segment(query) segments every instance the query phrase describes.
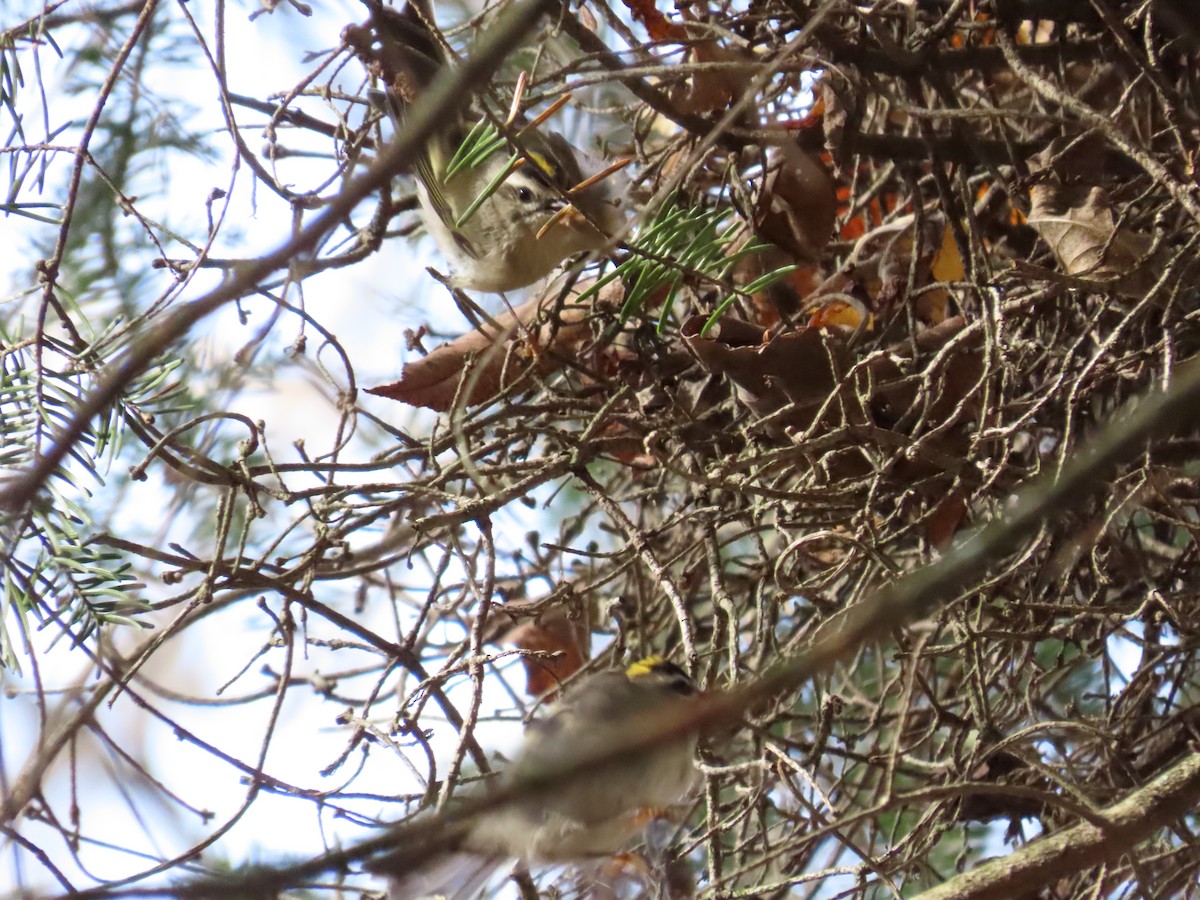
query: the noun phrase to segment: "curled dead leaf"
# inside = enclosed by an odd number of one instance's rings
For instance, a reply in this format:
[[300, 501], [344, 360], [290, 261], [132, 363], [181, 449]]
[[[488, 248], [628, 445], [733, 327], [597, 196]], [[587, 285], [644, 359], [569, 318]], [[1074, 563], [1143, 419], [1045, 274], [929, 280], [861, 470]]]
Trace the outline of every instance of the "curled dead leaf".
[[633, 19], [645, 27], [650, 38], [654, 41], [681, 41], [686, 39], [686, 32], [682, 25], [669, 21], [656, 7], [654, 0], [623, 0], [624, 4], [631, 14]]
[[817, 263], [832, 235], [837, 213], [837, 188], [827, 163], [819, 157], [805, 152], [795, 145], [788, 144], [770, 151], [765, 174], [751, 213], [754, 238], [769, 244], [759, 252], [742, 257], [737, 266], [737, 276], [743, 284], [751, 284], [771, 272], [790, 266], [795, 268], [786, 277], [753, 294], [751, 299], [759, 325], [770, 327], [799, 311], [800, 299], [813, 293], [823, 277]]
[[968, 510], [966, 498], [961, 489], [954, 489], [945, 494], [937, 503], [924, 520], [925, 536], [931, 547], [941, 552], [946, 551], [952, 545], [953, 540], [966, 516]]
[[1117, 219], [1105, 191], [1099, 187], [1077, 186], [1071, 187], [1045, 182], [1033, 187], [1030, 192], [1032, 205], [1028, 221], [1052, 250], [1059, 265], [1066, 274], [1099, 279], [1117, 279], [1122, 293], [1129, 293], [1132, 286], [1128, 277], [1149, 250], [1152, 242], [1150, 237], [1118, 228]]
[[[871, 401], [876, 423], [904, 431], [910, 421], [918, 414], [930, 423], [945, 424], [952, 415], [960, 421], [970, 419], [979, 411], [972, 397], [980, 387], [984, 374], [981, 330], [975, 330], [968, 341], [960, 341], [949, 354], [939, 354], [939, 368], [924, 371], [922, 379], [906, 377], [906, 366], [913, 357], [910, 342], [904, 341], [891, 345], [887, 353], [874, 357], [871, 361], [873, 391]], [[915, 338], [916, 349], [923, 355], [939, 351], [959, 336], [966, 324], [962, 317], [956, 316], [918, 332]]]

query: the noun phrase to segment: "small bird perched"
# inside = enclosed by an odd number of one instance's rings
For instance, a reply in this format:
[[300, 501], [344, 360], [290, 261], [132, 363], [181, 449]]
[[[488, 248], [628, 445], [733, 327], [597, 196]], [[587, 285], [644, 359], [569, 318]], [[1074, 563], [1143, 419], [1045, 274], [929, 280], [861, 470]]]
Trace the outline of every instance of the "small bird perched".
[[[476, 895], [503, 859], [518, 859], [528, 864], [554, 864], [616, 854], [650, 819], [684, 799], [696, 781], [692, 759], [696, 742], [693, 737], [618, 759], [587, 774], [569, 779], [560, 789], [508, 804], [480, 816], [463, 831], [453, 855], [401, 872], [395, 871], [396, 861], [386, 856], [368, 865], [369, 870], [389, 877], [389, 898], [413, 900], [424, 897], [466, 900]], [[622, 744], [622, 725], [649, 719], [698, 691], [694, 683], [681, 668], [658, 657], [648, 657], [625, 670], [596, 673], [568, 691], [547, 717], [529, 724], [522, 747], [506, 775], [507, 783], [519, 783], [568, 765], [588, 751], [611, 744], [614, 749]], [[412, 857], [401, 852], [396, 855], [406, 862]]]
[[[510, 141], [493, 129], [486, 138], [473, 125], [486, 122], [486, 116], [469, 119], [455, 117], [428, 142], [415, 166], [422, 221], [454, 268], [451, 285], [496, 293], [526, 286], [544, 277], [569, 256], [603, 248], [622, 225], [624, 215], [609, 178], [586, 183], [577, 152], [559, 133], [544, 134], [515, 122], [507, 129], [515, 140]], [[373, 13], [369, 29], [348, 29], [351, 44], [388, 86], [385, 92], [373, 92], [372, 102], [390, 115], [397, 129], [402, 128], [406, 109], [441, 70], [452, 64], [447, 46], [437, 30], [427, 0], [409, 0], [402, 13], [373, 0], [363, 0]], [[454, 157], [463, 146], [492, 146], [492, 152], [463, 164]]]

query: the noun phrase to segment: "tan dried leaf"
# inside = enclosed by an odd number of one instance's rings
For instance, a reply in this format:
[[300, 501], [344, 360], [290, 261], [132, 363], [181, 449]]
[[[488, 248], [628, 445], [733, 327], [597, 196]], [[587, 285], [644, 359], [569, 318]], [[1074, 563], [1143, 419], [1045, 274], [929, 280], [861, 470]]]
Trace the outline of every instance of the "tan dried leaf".
[[1135, 264], [1145, 255], [1152, 243], [1148, 236], [1120, 229], [1106, 193], [1102, 188], [1091, 186], [1067, 186], [1052, 181], [1033, 186], [1030, 192], [1032, 204], [1028, 222], [1048, 244], [1065, 274], [1094, 278], [1121, 278], [1130, 274]]
[[[1126, 296], [1141, 297], [1149, 290], [1166, 264], [1165, 254], [1154, 254], [1154, 260], [1147, 258], [1153, 243], [1151, 236], [1118, 226], [1119, 218], [1106, 191], [1098, 185], [1066, 183], [1059, 173], [1076, 167], [1102, 151], [1086, 143], [1060, 152], [1055, 144], [1030, 159], [1031, 170], [1039, 176], [1030, 190], [1031, 208], [1027, 220], [1051, 249], [1062, 271], [1071, 276], [1111, 282], [1111, 289]], [[1102, 170], [1101, 159], [1093, 164]]]

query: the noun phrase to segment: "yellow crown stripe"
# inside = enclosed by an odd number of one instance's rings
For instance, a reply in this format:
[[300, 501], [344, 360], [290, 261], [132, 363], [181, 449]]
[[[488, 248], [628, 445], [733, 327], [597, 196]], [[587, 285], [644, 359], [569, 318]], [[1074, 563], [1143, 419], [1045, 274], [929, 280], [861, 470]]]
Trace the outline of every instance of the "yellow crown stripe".
[[649, 656], [635, 662], [626, 669], [626, 677], [633, 678], [644, 676], [649, 674], [659, 667], [665, 664], [664, 658], [660, 656]]
[[527, 150], [526, 155], [546, 174], [552, 178], [557, 177], [557, 170], [548, 158], [544, 155], [535, 151]]

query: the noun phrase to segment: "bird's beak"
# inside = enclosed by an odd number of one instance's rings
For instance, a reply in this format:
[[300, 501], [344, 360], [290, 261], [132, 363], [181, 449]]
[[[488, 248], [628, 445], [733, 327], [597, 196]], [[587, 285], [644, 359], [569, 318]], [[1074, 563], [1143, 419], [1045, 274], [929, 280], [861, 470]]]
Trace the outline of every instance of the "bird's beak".
[[[565, 204], [558, 208], [553, 216], [539, 230], [535, 238], [539, 239], [554, 225], [561, 222], [573, 229], [591, 235], [598, 232], [607, 237], [612, 236], [598, 227], [590, 220], [570, 201], [557, 201]], [[629, 165], [634, 160], [630, 157], [617, 160], [611, 165], [568, 190], [567, 195], [578, 195]], [[619, 201], [613, 201], [611, 205], [619, 206]]]
[[596, 231], [596, 228], [574, 204], [567, 202], [559, 208], [554, 214], [539, 230], [536, 235], [536, 239], [541, 239], [551, 228], [560, 223], [577, 230], [589, 232]]

